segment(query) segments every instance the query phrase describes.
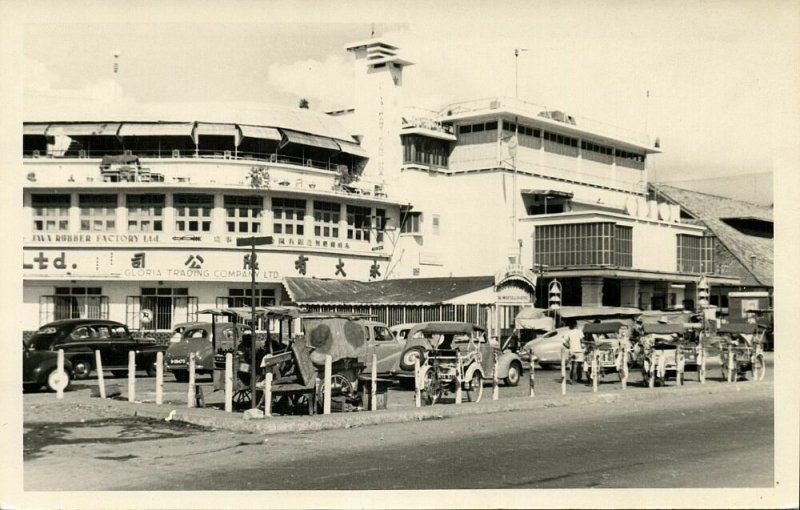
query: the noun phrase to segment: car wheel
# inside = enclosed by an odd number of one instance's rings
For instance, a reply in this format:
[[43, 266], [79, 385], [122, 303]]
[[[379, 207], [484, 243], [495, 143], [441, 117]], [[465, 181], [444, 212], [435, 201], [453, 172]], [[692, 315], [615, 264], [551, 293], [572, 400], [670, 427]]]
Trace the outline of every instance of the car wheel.
[[174, 377], [177, 382], [188, 382], [189, 380], [189, 374], [187, 370], [173, 370], [172, 372]]
[[507, 376], [504, 380], [505, 385], [514, 387], [518, 385], [521, 378], [522, 368], [519, 363], [513, 362], [509, 367]]
[[65, 390], [69, 387], [70, 383], [70, 379], [68, 373], [64, 371], [59, 372], [57, 369], [53, 369], [48, 375], [47, 380], [47, 386], [50, 391], [57, 391], [61, 387]]
[[156, 376], [157, 368], [157, 360], [153, 359], [147, 366], [145, 370], [148, 377], [154, 377]]
[[425, 349], [420, 346], [414, 346], [403, 352], [400, 360], [399, 365], [402, 370], [413, 371], [415, 367], [415, 360], [419, 359], [419, 364], [422, 365], [425, 359]]
[[91, 361], [87, 358], [77, 358], [72, 360], [73, 368], [73, 375], [75, 379], [86, 379], [89, 375], [92, 370], [93, 366]]

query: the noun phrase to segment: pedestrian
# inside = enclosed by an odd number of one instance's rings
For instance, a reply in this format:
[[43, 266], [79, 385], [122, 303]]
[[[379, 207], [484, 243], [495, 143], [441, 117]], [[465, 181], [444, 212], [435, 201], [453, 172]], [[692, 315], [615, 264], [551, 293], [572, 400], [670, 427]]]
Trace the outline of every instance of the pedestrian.
[[570, 356], [570, 378], [569, 383], [580, 382], [582, 378], [584, 355], [584, 351], [582, 343], [583, 337], [583, 331], [577, 328], [577, 322], [573, 320], [568, 323], [569, 329], [565, 338], [564, 347], [568, 349]]

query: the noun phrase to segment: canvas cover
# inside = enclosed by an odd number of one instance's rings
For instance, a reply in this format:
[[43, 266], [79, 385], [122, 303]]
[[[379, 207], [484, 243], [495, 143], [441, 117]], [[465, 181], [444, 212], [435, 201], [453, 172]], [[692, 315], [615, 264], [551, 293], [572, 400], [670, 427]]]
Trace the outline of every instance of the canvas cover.
[[366, 347], [367, 342], [365, 328], [355, 320], [341, 317], [324, 317], [322, 318], [304, 318], [303, 322], [305, 341], [312, 350], [310, 357], [313, 364], [321, 366], [325, 364], [325, 355], [331, 355], [333, 362], [347, 358], [366, 359]]

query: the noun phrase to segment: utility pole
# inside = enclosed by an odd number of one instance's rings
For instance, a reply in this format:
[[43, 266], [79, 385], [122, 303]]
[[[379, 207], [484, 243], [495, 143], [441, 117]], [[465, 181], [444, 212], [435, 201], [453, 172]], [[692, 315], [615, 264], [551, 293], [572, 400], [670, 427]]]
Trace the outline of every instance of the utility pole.
[[[519, 241], [517, 237], [517, 225], [518, 221], [517, 208], [517, 152], [519, 125], [518, 114], [515, 118], [515, 126], [514, 145], [512, 154], [512, 165], [513, 169], [512, 178], [512, 215], [513, 219], [512, 228], [512, 241], [517, 247], [516, 263], [521, 264], [521, 246], [519, 246]], [[515, 66], [515, 99], [519, 100], [518, 89], [518, 57], [520, 52], [528, 51], [524, 48], [514, 48]]]
[[[250, 378], [251, 400], [251, 408], [255, 409], [258, 404], [256, 397], [256, 381], [257, 377], [256, 352], [256, 307], [255, 282], [257, 266], [255, 247], [257, 245], [269, 245], [273, 243], [273, 236], [256, 237], [252, 236], [248, 238], [237, 238], [237, 246], [250, 246], [250, 254], [249, 263], [251, 275], [251, 343], [250, 348], [251, 352], [250, 361]], [[267, 333], [267, 342], [268, 340], [268, 330]]]

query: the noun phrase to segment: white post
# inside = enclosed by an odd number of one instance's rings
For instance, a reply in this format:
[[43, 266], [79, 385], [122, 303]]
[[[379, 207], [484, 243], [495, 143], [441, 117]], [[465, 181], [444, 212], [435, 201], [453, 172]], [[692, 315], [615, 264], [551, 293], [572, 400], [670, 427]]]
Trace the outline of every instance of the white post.
[[530, 367], [529, 384], [529, 396], [531, 397], [535, 397], [535, 377], [534, 375], [535, 371], [534, 367], [534, 363], [532, 362]]
[[331, 355], [325, 355], [324, 374], [324, 393], [323, 414], [327, 415], [331, 413], [331, 387], [332, 365], [332, 359]]
[[98, 380], [98, 386], [101, 400], [106, 398], [106, 393], [105, 389], [103, 369], [101, 355], [100, 351], [96, 349], [95, 354], [95, 363]]
[[684, 372], [685, 366], [684, 355], [682, 350], [679, 346], [676, 351], [676, 384], [679, 386], [683, 386], [684, 378]]
[[[195, 407], [196, 403], [195, 384], [196, 379], [195, 368], [195, 359], [193, 353], [189, 355], [189, 378], [187, 394], [187, 407], [191, 408]], [[253, 395], [252, 398], [256, 398]]]
[[648, 386], [650, 390], [654, 388], [656, 368], [655, 367], [655, 353], [652, 351], [650, 359], [648, 362], [648, 371], [649, 377]]
[[701, 384], [705, 384], [705, 376], [706, 364], [704, 348], [701, 342], [697, 349], [699, 349], [698, 356], [698, 379]]
[[233, 377], [233, 360], [232, 353], [227, 353], [225, 357], [225, 378], [224, 382], [225, 400], [225, 412], [232, 412]]
[[461, 404], [462, 402], [462, 369], [463, 368], [460, 358], [458, 361], [456, 377], [456, 391], [455, 404]]
[[156, 371], [156, 405], [163, 405], [163, 352], [158, 352], [156, 356], [156, 364], [157, 362]]
[[63, 399], [64, 389], [64, 385], [61, 381], [64, 373], [64, 349], [58, 349], [57, 358], [57, 371], [59, 382], [56, 387], [56, 398], [60, 400]]
[[128, 376], [128, 401], [131, 402], [135, 401], [135, 378], [136, 366], [135, 351], [129, 351]]
[[599, 354], [597, 349], [595, 348], [592, 353], [592, 359], [591, 366], [593, 385], [593, 392], [598, 392], [598, 356]]
[[733, 349], [731, 345], [728, 351], [728, 382], [734, 382], [734, 365], [733, 367], [734, 362]]
[[499, 400], [499, 395], [498, 374], [497, 372], [498, 368], [498, 359], [497, 352], [494, 352], [494, 357], [493, 380], [493, 385], [492, 400]]
[[562, 348], [561, 353], [561, 391], [562, 395], [566, 395], [566, 350]]
[[370, 410], [375, 411], [377, 410], [377, 355], [373, 353], [372, 363], [371, 378], [370, 401]]
[[420, 365], [419, 358], [415, 358], [414, 363], [415, 390], [415, 407], [421, 407], [421, 392], [420, 369]]
[[658, 374], [662, 382], [662, 385], [666, 386], [666, 356], [663, 350], [659, 359]]
[[627, 382], [629, 373], [628, 368], [628, 350], [625, 348], [623, 348], [622, 357], [622, 367], [621, 365], [622, 375], [621, 382], [622, 388], [624, 391], [627, 387]]
[[273, 375], [272, 372], [267, 372], [265, 377], [264, 390], [264, 412], [265, 416], [271, 416], [272, 390]]

